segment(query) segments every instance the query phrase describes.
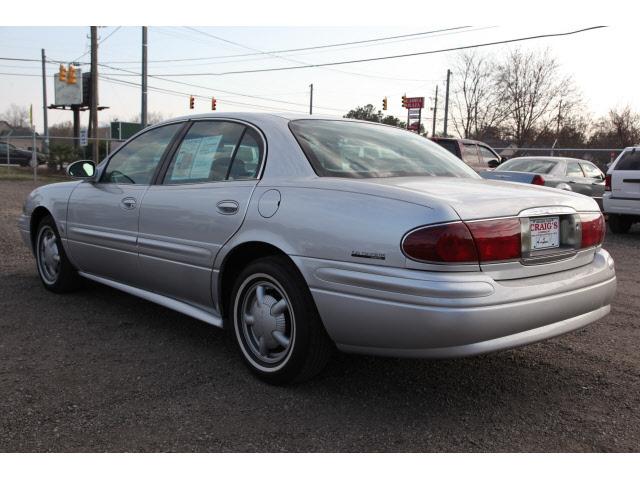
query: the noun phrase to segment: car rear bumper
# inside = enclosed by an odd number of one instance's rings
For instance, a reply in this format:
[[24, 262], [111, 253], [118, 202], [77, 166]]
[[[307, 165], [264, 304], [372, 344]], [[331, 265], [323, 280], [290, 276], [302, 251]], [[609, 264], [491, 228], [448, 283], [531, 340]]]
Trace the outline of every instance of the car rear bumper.
[[605, 250], [599, 248], [590, 264], [570, 270], [516, 280], [496, 281], [484, 273], [439, 273], [344, 263], [294, 257], [309, 285], [327, 332], [341, 350], [349, 352], [393, 356], [446, 358], [472, 355], [515, 347], [553, 337], [582, 327], [605, 316], [616, 290], [614, 262]]
[[640, 198], [635, 198], [617, 197], [606, 192], [603, 198], [604, 212], [608, 214], [611, 213], [615, 214], [640, 215]]

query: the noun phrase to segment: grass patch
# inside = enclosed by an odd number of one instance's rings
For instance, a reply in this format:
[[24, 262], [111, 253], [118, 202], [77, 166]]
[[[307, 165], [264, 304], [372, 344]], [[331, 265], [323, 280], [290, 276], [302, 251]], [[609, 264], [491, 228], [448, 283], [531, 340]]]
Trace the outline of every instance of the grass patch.
[[[0, 180], [19, 181], [33, 181], [33, 170], [29, 168], [17, 166], [0, 166]], [[70, 180], [65, 174], [53, 174], [45, 170], [38, 170], [37, 177], [38, 182], [48, 183], [52, 183]]]

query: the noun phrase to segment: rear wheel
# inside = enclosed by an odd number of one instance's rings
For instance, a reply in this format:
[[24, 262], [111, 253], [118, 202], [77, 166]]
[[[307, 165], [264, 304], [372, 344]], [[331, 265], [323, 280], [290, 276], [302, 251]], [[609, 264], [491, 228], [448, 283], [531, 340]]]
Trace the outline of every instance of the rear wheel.
[[44, 286], [49, 290], [58, 293], [65, 293], [76, 289], [79, 285], [80, 280], [76, 271], [69, 261], [64, 251], [57, 228], [52, 217], [48, 215], [39, 222], [35, 245], [35, 250], [36, 262], [40, 278]]
[[304, 279], [287, 258], [279, 256], [272, 256], [252, 262], [239, 275], [232, 294], [234, 333], [244, 361], [253, 373], [264, 381], [275, 384], [299, 382], [310, 378], [321, 371], [333, 351], [333, 345], [322, 325], [314, 302]]
[[610, 228], [613, 233], [618, 234], [623, 234], [628, 233], [633, 222], [631, 217], [625, 215], [613, 214], [608, 215], [608, 223]]

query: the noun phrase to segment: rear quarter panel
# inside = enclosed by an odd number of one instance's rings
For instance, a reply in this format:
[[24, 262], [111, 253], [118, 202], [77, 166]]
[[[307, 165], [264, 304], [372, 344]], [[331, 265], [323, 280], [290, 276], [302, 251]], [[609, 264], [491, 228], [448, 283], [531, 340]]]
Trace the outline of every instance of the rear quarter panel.
[[[324, 188], [312, 188], [305, 186], [261, 185], [256, 188], [250, 202], [245, 221], [240, 230], [223, 248], [217, 259], [215, 268], [219, 268], [225, 255], [237, 245], [252, 241], [262, 241], [276, 246], [289, 255], [358, 263], [399, 267], [406, 266], [406, 259], [401, 250], [401, 240], [408, 231], [422, 225], [459, 219], [452, 209], [435, 208], [395, 199], [368, 194]], [[258, 208], [262, 197], [268, 190], [279, 190], [281, 198], [279, 207], [272, 217], [266, 218], [261, 215]], [[364, 258], [358, 254], [374, 254], [375, 258]]]

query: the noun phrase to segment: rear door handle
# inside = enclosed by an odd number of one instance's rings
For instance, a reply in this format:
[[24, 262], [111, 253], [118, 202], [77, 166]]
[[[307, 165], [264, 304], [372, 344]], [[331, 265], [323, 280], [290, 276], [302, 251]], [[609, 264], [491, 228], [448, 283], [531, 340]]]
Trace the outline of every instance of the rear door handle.
[[230, 215], [234, 214], [238, 212], [239, 206], [238, 202], [231, 200], [226, 200], [218, 202], [217, 207], [218, 212], [225, 215]]

